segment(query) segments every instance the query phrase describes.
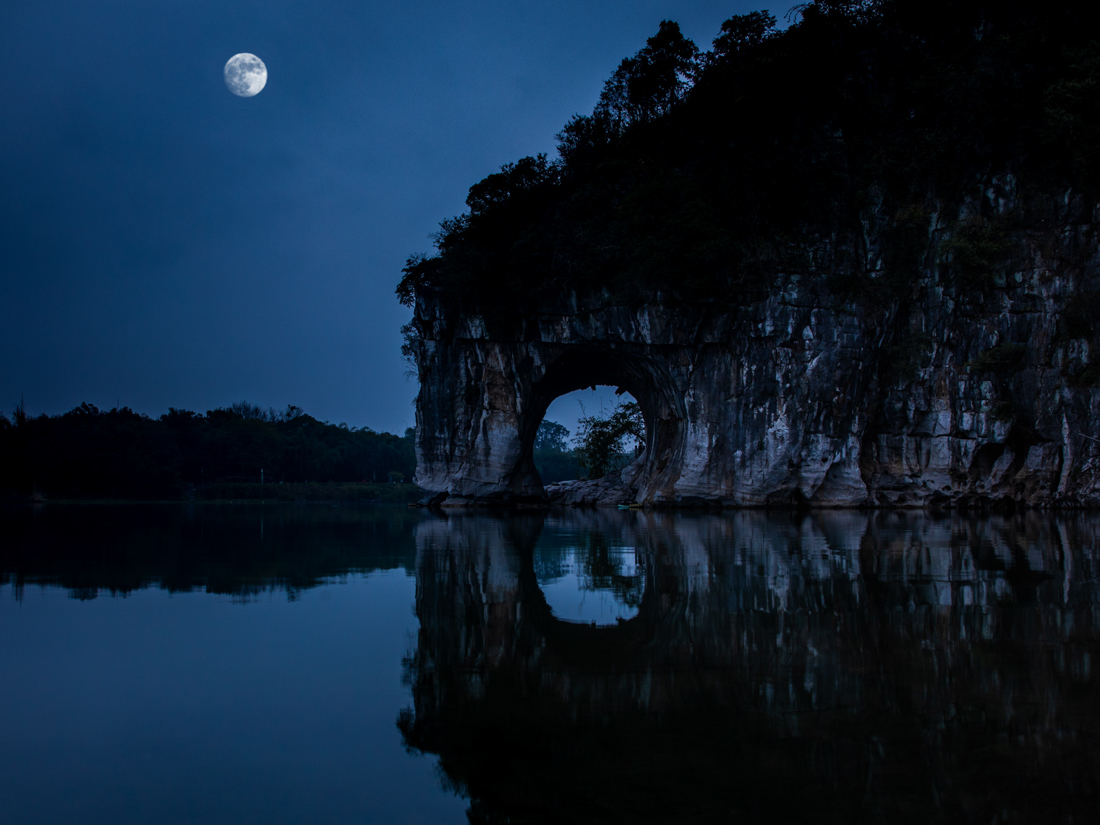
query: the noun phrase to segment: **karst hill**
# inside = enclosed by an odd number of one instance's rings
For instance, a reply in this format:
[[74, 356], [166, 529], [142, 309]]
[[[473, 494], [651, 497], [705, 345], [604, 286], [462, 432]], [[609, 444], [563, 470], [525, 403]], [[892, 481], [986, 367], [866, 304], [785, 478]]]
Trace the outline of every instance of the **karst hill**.
[[[594, 112], [574, 117], [559, 133], [559, 157], [521, 158], [470, 188], [467, 213], [442, 223], [434, 255], [410, 258], [397, 294], [415, 310], [404, 349], [417, 365], [417, 482], [448, 504], [546, 502], [829, 506], [1100, 505], [1100, 361], [1094, 353], [1100, 319], [1100, 46], [1094, 38], [1100, 16], [1091, 4], [961, 0], [816, 1], [796, 8], [785, 28], [761, 11], [728, 19], [709, 50], [703, 52], [668, 21], [610, 77]], [[645, 454], [609, 478], [545, 490], [531, 460], [532, 442], [547, 407], [557, 396], [593, 384], [615, 384], [637, 398], [647, 423]]]

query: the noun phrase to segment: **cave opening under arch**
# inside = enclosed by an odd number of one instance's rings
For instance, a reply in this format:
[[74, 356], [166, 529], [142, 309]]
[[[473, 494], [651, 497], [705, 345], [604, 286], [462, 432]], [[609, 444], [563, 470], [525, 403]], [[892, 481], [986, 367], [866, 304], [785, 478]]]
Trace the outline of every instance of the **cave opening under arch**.
[[[629, 476], [640, 479], [667, 464], [667, 454], [677, 441], [678, 429], [674, 424], [682, 419], [683, 399], [676, 396], [672, 382], [653, 364], [632, 354], [605, 347], [572, 347], [551, 363], [540, 380], [534, 383], [521, 420], [522, 464], [545, 484], [534, 464], [533, 451], [539, 428], [552, 404], [576, 392], [598, 388], [613, 388], [615, 399], [637, 402], [644, 425], [640, 451], [634, 443], [634, 455], [628, 457]], [[584, 414], [593, 415], [599, 411], [586, 409]]]

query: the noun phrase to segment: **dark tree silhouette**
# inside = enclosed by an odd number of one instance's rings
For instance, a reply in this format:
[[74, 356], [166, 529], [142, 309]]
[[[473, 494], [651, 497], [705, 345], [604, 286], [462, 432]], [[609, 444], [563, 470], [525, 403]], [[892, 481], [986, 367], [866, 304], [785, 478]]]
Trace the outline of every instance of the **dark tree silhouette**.
[[581, 417], [578, 438], [577, 456], [589, 479], [601, 478], [624, 462], [627, 456], [623, 447], [628, 437], [643, 446], [645, 439], [645, 427], [640, 408], [636, 402], [622, 402], [606, 417], [594, 415]]
[[639, 123], [646, 123], [668, 113], [674, 105], [683, 100], [695, 80], [699, 67], [699, 50], [693, 42], [683, 36], [678, 25], [670, 21], [662, 21], [658, 33], [648, 39], [646, 46], [632, 57], [624, 59], [604, 87], [597, 109], [598, 114], [606, 115], [619, 131]]

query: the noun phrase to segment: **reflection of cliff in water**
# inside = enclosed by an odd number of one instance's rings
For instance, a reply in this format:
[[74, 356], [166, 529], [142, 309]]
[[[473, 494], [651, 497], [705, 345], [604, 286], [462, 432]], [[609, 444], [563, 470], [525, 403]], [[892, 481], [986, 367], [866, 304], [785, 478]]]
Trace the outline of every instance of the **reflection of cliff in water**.
[[[921, 514], [822, 513], [794, 516], [752, 512], [698, 517], [604, 512], [497, 519], [473, 516], [425, 522], [417, 527], [417, 610], [422, 630], [408, 669], [415, 707], [399, 720], [409, 746], [440, 754], [446, 777], [470, 797], [473, 821], [647, 821], [778, 820], [797, 815], [822, 820], [1093, 821], [1100, 808], [1100, 685], [1091, 663], [1100, 646], [1100, 521], [1094, 517], [939, 518]], [[538, 588], [531, 562], [535, 543], [586, 531], [610, 531], [635, 548], [645, 582], [637, 616], [614, 627], [591, 627], [555, 620]]]

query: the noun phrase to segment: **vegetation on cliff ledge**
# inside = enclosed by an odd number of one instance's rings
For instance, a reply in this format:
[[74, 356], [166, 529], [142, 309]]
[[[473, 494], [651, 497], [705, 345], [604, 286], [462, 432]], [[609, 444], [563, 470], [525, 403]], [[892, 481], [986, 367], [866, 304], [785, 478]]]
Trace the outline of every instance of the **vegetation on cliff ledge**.
[[[796, 8], [791, 25], [781, 31], [767, 12], [736, 16], [724, 23], [710, 50], [702, 52], [669, 21], [609, 78], [594, 112], [573, 117], [558, 136], [558, 158], [524, 157], [471, 187], [465, 213], [442, 223], [434, 255], [410, 257], [396, 293], [408, 305], [420, 294], [436, 294], [458, 309], [504, 320], [528, 313], [549, 297], [580, 288], [606, 289], [620, 301], [643, 300], [659, 291], [666, 299], [746, 301], [767, 288], [777, 273], [795, 270], [820, 274], [840, 293], [865, 293], [858, 253], [869, 205], [891, 220], [884, 284], [904, 289], [918, 269], [914, 251], [927, 239], [928, 217], [935, 206], [957, 204], [989, 175], [1011, 172], [1024, 195], [1063, 193], [1068, 187], [1095, 193], [1100, 180], [1100, 50], [1095, 38], [1098, 14], [1093, 4], [1023, 2], [1019, 0], [816, 0]], [[983, 287], [982, 258], [995, 253], [1002, 227], [980, 219], [961, 229], [956, 244], [961, 286]], [[831, 238], [831, 260], [811, 260], [812, 238]]]

